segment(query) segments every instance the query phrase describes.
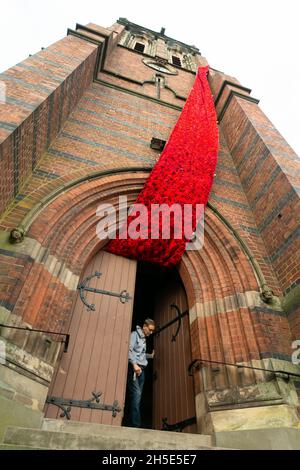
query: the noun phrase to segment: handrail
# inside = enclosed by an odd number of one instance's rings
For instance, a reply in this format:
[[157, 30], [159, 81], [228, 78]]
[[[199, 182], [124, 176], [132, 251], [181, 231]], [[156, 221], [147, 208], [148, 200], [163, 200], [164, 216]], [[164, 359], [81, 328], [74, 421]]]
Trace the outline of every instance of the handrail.
[[239, 364], [230, 363], [219, 361], [214, 361], [206, 359], [195, 359], [189, 364], [188, 369], [188, 373], [191, 377], [193, 374], [193, 369], [198, 367], [199, 369], [200, 364], [204, 362], [207, 363], [223, 365], [234, 366], [233, 367], [249, 369], [262, 371], [266, 372], [270, 372], [274, 374], [279, 374], [288, 376], [288, 380], [291, 377], [289, 376], [298, 377], [300, 381], [300, 374], [298, 374], [286, 371], [280, 370], [269, 369], [261, 368]]
[[162, 420], [163, 424], [162, 431], [181, 432], [186, 427], [197, 423], [196, 416], [195, 416], [192, 417], [179, 422], [173, 424], [169, 424], [167, 421], [168, 418], [163, 418]]
[[66, 353], [68, 350], [69, 341], [70, 337], [70, 334], [57, 332], [51, 331], [42, 330], [38, 329], [32, 329], [29, 327], [18, 327], [13, 325], [9, 325], [1, 324], [0, 322], [0, 327], [15, 329], [22, 330], [30, 332], [38, 332], [50, 334], [60, 335], [65, 336], [65, 340], [61, 341], [61, 343], [64, 343], [64, 352]]

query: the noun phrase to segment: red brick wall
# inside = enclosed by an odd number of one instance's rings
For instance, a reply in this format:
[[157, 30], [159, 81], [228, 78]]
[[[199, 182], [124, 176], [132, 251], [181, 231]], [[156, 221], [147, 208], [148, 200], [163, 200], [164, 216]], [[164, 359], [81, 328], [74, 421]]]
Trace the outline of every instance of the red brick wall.
[[179, 115], [178, 111], [160, 105], [98, 84], [93, 83], [87, 90], [66, 122], [61, 132], [51, 144], [48, 151], [44, 153], [42, 161], [38, 164], [34, 173], [28, 180], [26, 185], [22, 189], [23, 202], [18, 202], [18, 209], [14, 207], [2, 218], [0, 228], [5, 230], [14, 227], [20, 223], [25, 215], [42, 197], [66, 182], [99, 170], [127, 167], [152, 167], [159, 155], [157, 151], [150, 149], [151, 138], [155, 136], [166, 140]]
[[6, 104], [1, 104], [0, 131], [0, 186], [1, 190], [0, 199], [0, 213], [3, 212], [14, 196], [18, 195], [22, 190], [24, 183], [33, 170], [45, 151], [62, 127], [67, 117], [76, 104], [83, 91], [92, 80], [96, 57], [96, 46], [74, 37], [69, 36], [55, 44], [31, 57], [0, 75], [0, 79], [6, 84]]
[[[292, 352], [289, 327], [286, 318], [278, 316], [274, 318], [274, 314], [244, 308], [237, 311], [226, 312], [206, 318], [199, 318], [191, 325], [191, 335], [200, 340], [192, 341], [192, 356], [194, 359], [201, 358], [211, 360], [231, 363], [246, 362], [272, 357], [284, 359], [290, 358]], [[247, 334], [243, 333], [246, 329]]]
[[273, 271], [272, 265], [268, 257], [265, 245], [262, 238], [259, 233], [256, 220], [250, 206], [233, 159], [228, 148], [225, 137], [220, 128], [220, 144], [216, 175], [213, 186], [210, 201], [230, 222], [250, 248], [262, 271], [268, 284], [272, 289], [276, 295], [281, 295], [281, 290]]

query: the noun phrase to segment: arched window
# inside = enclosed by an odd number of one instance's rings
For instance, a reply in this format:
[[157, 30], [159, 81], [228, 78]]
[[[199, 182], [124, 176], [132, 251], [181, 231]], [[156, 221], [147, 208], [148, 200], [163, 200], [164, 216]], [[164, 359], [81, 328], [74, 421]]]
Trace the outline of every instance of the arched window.
[[129, 30], [125, 30], [119, 42], [119, 44], [123, 46], [133, 50], [139, 53], [154, 56], [155, 54], [155, 37], [149, 33], [145, 31], [138, 31], [131, 29]]
[[196, 66], [195, 59], [191, 50], [184, 46], [170, 40], [169, 39], [167, 44], [168, 50], [168, 62], [177, 67], [181, 67], [182, 68], [188, 70], [196, 71]]

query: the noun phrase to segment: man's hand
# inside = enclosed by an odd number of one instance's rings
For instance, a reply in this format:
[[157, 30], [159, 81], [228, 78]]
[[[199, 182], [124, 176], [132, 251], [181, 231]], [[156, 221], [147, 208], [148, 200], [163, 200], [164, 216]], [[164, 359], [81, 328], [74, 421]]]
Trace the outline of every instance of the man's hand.
[[137, 365], [139, 364], [133, 364], [133, 368], [135, 373], [136, 373], [137, 376], [140, 376], [142, 372], [142, 369]]
[[153, 349], [152, 353], [148, 356], [152, 359], [153, 359], [155, 354], [155, 350]]

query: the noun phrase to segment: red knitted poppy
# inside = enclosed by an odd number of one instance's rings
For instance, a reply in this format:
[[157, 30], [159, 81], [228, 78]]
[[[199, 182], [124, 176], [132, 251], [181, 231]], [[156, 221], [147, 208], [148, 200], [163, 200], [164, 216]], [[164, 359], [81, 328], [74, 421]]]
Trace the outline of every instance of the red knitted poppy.
[[[148, 215], [143, 217], [139, 214], [128, 216], [127, 226], [139, 222], [141, 238], [133, 239], [128, 236], [128, 230], [125, 226], [120, 232], [122, 236], [110, 241], [106, 249], [112, 253], [134, 259], [156, 263], [162, 266], [173, 266], [179, 262], [185, 250], [187, 241], [183, 233], [180, 239], [173, 236], [181, 221], [177, 222], [176, 217], [171, 217], [171, 237], [165, 240], [162, 236], [163, 219], [169, 216], [163, 213], [159, 220], [155, 221], [156, 227], [151, 226], [154, 222], [150, 217], [152, 204], [166, 204], [170, 206], [178, 203], [182, 208], [186, 204], [192, 204], [192, 229], [196, 229], [196, 204], [206, 205], [211, 189], [217, 160], [218, 146], [218, 132], [215, 109], [210, 88], [207, 79], [208, 67], [202, 67], [198, 69], [194, 84], [179, 118], [159, 159], [154, 167], [137, 199], [136, 204], [143, 204], [148, 210]], [[151, 238], [151, 230], [158, 230], [158, 239]]]

